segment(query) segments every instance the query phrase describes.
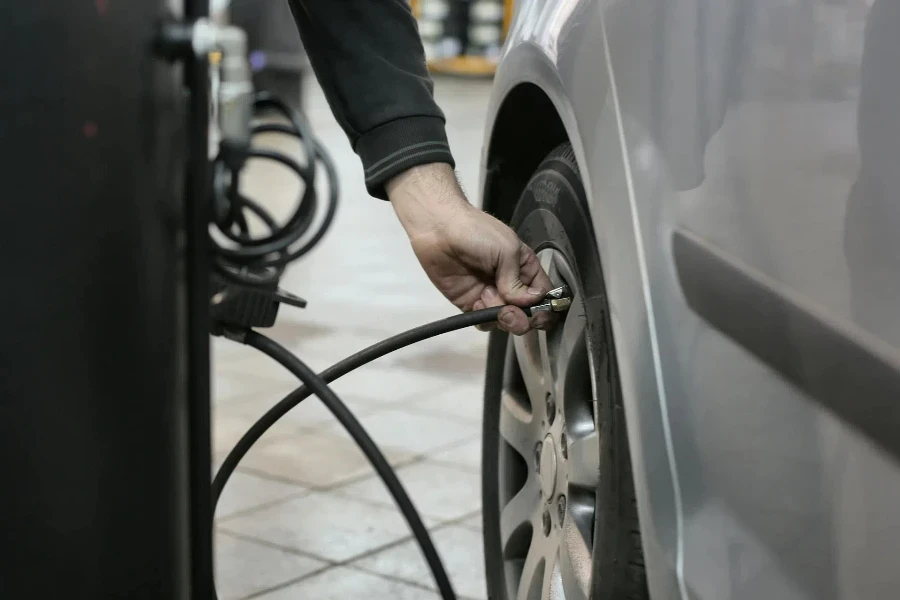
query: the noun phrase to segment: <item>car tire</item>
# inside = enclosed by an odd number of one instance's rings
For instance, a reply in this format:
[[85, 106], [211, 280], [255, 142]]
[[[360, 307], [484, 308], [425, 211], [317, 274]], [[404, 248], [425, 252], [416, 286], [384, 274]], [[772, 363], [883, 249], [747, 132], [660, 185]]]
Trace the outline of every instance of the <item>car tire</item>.
[[625, 424], [603, 277], [584, 190], [571, 145], [565, 144], [554, 149], [539, 166], [521, 196], [511, 222], [521, 239], [536, 251], [555, 285], [568, 284], [573, 292], [573, 305], [550, 332], [532, 332], [518, 339], [498, 330], [491, 334], [487, 358], [483, 436], [483, 527], [488, 596], [491, 600], [579, 600], [645, 600], [648, 595]]

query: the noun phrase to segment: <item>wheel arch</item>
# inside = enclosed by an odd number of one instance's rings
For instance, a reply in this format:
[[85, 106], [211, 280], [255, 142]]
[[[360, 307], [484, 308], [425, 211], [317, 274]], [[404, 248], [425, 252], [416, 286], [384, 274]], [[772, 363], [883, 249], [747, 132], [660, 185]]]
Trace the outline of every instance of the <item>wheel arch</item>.
[[[483, 167], [482, 202], [483, 209], [505, 222], [509, 222], [520, 196], [534, 172], [546, 156], [558, 145], [571, 140], [555, 105], [548, 94], [537, 84], [528, 81], [515, 84], [503, 98], [492, 122]], [[541, 124], [531, 128], [526, 124]]]

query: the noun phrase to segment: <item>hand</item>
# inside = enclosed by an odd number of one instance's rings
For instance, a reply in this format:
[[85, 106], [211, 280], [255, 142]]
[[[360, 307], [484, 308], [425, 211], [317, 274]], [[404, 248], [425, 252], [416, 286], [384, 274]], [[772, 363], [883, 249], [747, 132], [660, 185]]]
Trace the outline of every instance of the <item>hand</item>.
[[552, 287], [534, 252], [520, 240], [513, 230], [495, 218], [471, 206], [465, 197], [450, 166], [441, 162], [411, 168], [386, 183], [388, 196], [410, 240], [414, 252], [430, 280], [454, 305], [465, 312], [509, 304], [498, 316], [500, 328], [520, 336], [534, 327], [546, 327], [553, 316], [542, 312], [530, 321], [521, 308], [537, 304]]

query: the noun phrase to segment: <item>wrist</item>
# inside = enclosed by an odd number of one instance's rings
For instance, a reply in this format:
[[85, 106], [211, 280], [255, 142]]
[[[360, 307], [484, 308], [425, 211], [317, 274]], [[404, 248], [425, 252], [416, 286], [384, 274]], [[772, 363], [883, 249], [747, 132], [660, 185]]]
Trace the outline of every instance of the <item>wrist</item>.
[[472, 209], [460, 187], [453, 168], [447, 163], [432, 163], [413, 167], [399, 174], [387, 182], [385, 187], [389, 199], [402, 225], [410, 237], [427, 234], [440, 228], [463, 212]]

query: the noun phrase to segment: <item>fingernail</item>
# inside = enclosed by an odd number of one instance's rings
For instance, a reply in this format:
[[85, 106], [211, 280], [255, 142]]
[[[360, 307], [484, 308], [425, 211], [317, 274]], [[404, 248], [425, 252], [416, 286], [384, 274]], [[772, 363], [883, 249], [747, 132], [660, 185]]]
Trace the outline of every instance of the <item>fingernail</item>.
[[494, 300], [499, 295], [496, 289], [492, 287], [485, 287], [483, 294], [488, 301]]
[[543, 292], [541, 288], [533, 287], [528, 287], [526, 291], [531, 295], [536, 296], [543, 296]]
[[508, 327], [513, 326], [516, 320], [513, 311], [507, 311], [503, 313], [499, 316], [500, 322]]

